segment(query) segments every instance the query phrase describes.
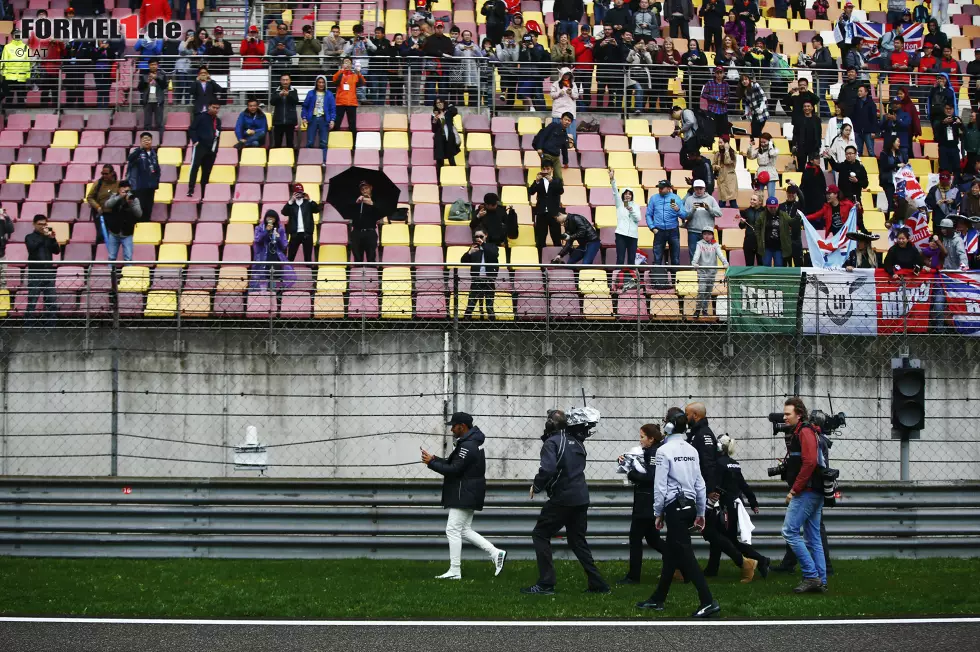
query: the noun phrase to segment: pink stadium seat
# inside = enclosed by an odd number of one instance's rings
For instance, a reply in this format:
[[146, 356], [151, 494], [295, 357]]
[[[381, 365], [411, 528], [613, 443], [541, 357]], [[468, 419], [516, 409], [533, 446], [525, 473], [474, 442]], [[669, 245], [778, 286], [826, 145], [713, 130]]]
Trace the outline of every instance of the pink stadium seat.
[[134, 136], [132, 131], [111, 131], [108, 136], [106, 144], [109, 147], [122, 147], [128, 149], [134, 146]]
[[9, 131], [20, 131], [25, 132], [31, 130], [31, 115], [28, 113], [15, 113], [8, 116], [6, 122], [5, 129]]
[[516, 135], [516, 122], [513, 118], [498, 116], [492, 118], [490, 131], [495, 135], [512, 133]]
[[213, 311], [216, 316], [233, 317], [242, 317], [245, 313], [245, 296], [240, 293], [231, 293], [219, 292], [214, 295]]
[[58, 129], [65, 130], [82, 131], [85, 126], [85, 116], [80, 114], [62, 114], [60, 118]]
[[434, 134], [430, 131], [428, 132], [413, 132], [411, 135], [411, 141], [410, 146], [412, 150], [417, 149], [432, 149], [434, 146]]
[[441, 188], [441, 200], [443, 204], [451, 204], [460, 198], [465, 201], [469, 201], [469, 194], [467, 188], [464, 186], [449, 186]]
[[[340, 149], [328, 149], [327, 154], [327, 165], [341, 165], [345, 167], [350, 167], [352, 164], [352, 154], [350, 150]], [[322, 152], [320, 158], [318, 162], [322, 162]]]
[[113, 114], [110, 130], [113, 131], [132, 131], [138, 128], [136, 113], [121, 112], [117, 112]]
[[413, 223], [418, 224], [442, 224], [442, 217], [441, 206], [434, 204], [418, 204], [411, 207]]
[[16, 149], [17, 162], [23, 164], [39, 164], [43, 159], [43, 154], [44, 150], [40, 147], [32, 146], [23, 146]]
[[493, 168], [495, 166], [494, 153], [490, 151], [480, 150], [468, 152], [467, 157], [468, 162], [471, 168], [475, 166], [485, 167], [489, 167]]
[[289, 199], [290, 193], [288, 184], [282, 183], [267, 183], [262, 188], [262, 195], [261, 199], [262, 203], [270, 203], [282, 205], [286, 203]]
[[57, 199], [58, 201], [77, 202], [83, 201], [86, 185], [81, 183], [62, 183], [59, 185]]
[[[373, 169], [378, 169], [380, 166], [380, 152], [377, 150], [355, 150], [353, 165]], [[360, 122], [358, 127], [360, 131]]]
[[422, 132], [431, 134], [432, 124], [430, 115], [426, 113], [415, 113], [411, 115], [410, 124], [410, 132]]
[[75, 242], [73, 237], [73, 242], [66, 245], [63, 250], [62, 256], [62, 260], [67, 261], [76, 261], [85, 262], [93, 260], [93, 243], [81, 242]]
[[382, 161], [384, 166], [393, 165], [398, 165], [405, 166], [409, 165], [410, 161], [409, 151], [402, 149], [394, 149], [383, 152], [383, 157]]
[[[203, 199], [205, 203], [224, 203], [226, 204], [231, 201], [231, 186], [224, 184], [210, 184], [206, 187], [204, 197]], [[240, 201], [239, 200], [236, 196], [236, 201]]]
[[[68, 222], [73, 223], [78, 219], [79, 205], [75, 203], [61, 202], [56, 202], [50, 205], [49, 220], [56, 222]], [[88, 206], [82, 209], [87, 213], [91, 210]]]
[[406, 246], [387, 246], [383, 248], [382, 258], [382, 262], [388, 264], [396, 264], [411, 263], [411, 255], [410, 248]]
[[267, 319], [275, 315], [277, 308], [277, 302], [275, 294], [268, 291], [253, 290], [248, 293], [246, 312], [246, 317]]
[[[35, 183], [40, 182], [60, 183], [62, 181], [64, 174], [62, 165], [58, 164], [45, 163], [38, 166], [35, 172]], [[48, 152], [57, 151], [67, 152], [67, 150], [48, 150]]]
[[105, 132], [99, 131], [93, 131], [87, 130], [81, 132], [81, 134], [78, 147], [83, 148], [99, 147], [100, 148], [106, 146], [106, 139]]
[[420, 149], [418, 150], [412, 150], [410, 156], [410, 162], [411, 166], [432, 166], [436, 164], [433, 156], [433, 150], [429, 149]]
[[[72, 154], [71, 159], [73, 163], [93, 166], [99, 163], [99, 148], [89, 147], [87, 148], [77, 148]], [[69, 153], [69, 150], [63, 149], [48, 149], [48, 155], [50, 159], [53, 152], [62, 152]]]
[[307, 291], [302, 291], [290, 290], [283, 292], [279, 315], [284, 318], [305, 319], [310, 319], [312, 310], [312, 301], [311, 294]]
[[[216, 271], [214, 266], [196, 264], [188, 265], [183, 286], [185, 290], [203, 290], [214, 291], [216, 282]], [[217, 260], [217, 255], [212, 258], [203, 258], [200, 260], [208, 260], [212, 261]]]
[[4, 183], [0, 188], [0, 201], [7, 202], [22, 202], [26, 197], [26, 192], [27, 188], [24, 184], [14, 183]]
[[[264, 169], [266, 174], [265, 183], [290, 184], [294, 181], [294, 171], [289, 166], [275, 166]], [[248, 166], [239, 170], [255, 169], [263, 170], [263, 168], [256, 166]]]
[[446, 226], [444, 239], [446, 246], [463, 246], [470, 245], [473, 241], [471, 230], [467, 224], [452, 224]]
[[125, 148], [121, 147], [109, 147], [107, 146], [101, 150], [98, 163], [103, 164], [122, 165], [127, 159], [127, 152]]
[[160, 267], [153, 270], [150, 290], [159, 290], [176, 291], [180, 289], [181, 283], [181, 270], [177, 268]]
[[505, 134], [494, 135], [493, 144], [495, 150], [520, 150], [520, 139], [516, 133], [505, 133]]
[[489, 119], [485, 116], [481, 114], [469, 114], [464, 116], [463, 117], [463, 127], [465, 132], [470, 133], [486, 133], [491, 131], [491, 124]]

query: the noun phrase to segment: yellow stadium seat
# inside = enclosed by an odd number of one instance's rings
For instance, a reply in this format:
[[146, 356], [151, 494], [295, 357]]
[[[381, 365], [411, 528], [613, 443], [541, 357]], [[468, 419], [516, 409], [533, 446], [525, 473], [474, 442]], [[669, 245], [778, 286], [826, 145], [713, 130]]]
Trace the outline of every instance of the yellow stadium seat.
[[328, 139], [328, 149], [344, 149], [349, 150], [353, 149], [353, 135], [348, 131], [342, 131], [336, 130], [330, 132]]
[[745, 230], [737, 228], [728, 228], [721, 231], [721, 238], [722, 248], [725, 250], [732, 250], [741, 249], [744, 241]]
[[408, 131], [408, 117], [403, 113], [385, 113], [383, 120], [382, 131]]
[[345, 317], [344, 306], [344, 298], [343, 294], [333, 292], [325, 294], [318, 292], [314, 295], [313, 306], [313, 316], [318, 319], [331, 318], [339, 319]]
[[176, 147], [160, 147], [157, 151], [158, 164], [163, 165], [170, 165], [179, 166], [182, 164], [184, 156], [184, 150]]
[[128, 265], [123, 267], [121, 277], [119, 281], [118, 288], [119, 292], [136, 293], [147, 293], [150, 283], [150, 268], [146, 266], [134, 265]]
[[220, 134], [218, 147], [222, 149], [232, 149], [238, 142], [237, 136], [233, 130], [227, 130]]
[[171, 318], [176, 316], [177, 308], [177, 295], [176, 291], [166, 290], [167, 291], [155, 290], [148, 293], [144, 312], [144, 316], [149, 317], [160, 317]]
[[653, 232], [648, 228], [644, 228], [645, 224], [641, 223], [641, 225], [638, 229], [638, 247], [642, 249], [650, 249], [653, 245]]
[[909, 162], [913, 171], [917, 177], [928, 176], [932, 171], [931, 163], [928, 159], [920, 158], [912, 158]]
[[768, 29], [773, 31], [782, 30], [789, 30], [789, 24], [787, 19], [783, 18], [768, 18]]
[[599, 206], [595, 208], [595, 224], [598, 229], [616, 227], [618, 223], [616, 208], [612, 206]]
[[56, 240], [62, 245], [67, 244], [70, 234], [70, 224], [66, 222], [49, 222], [48, 226], [54, 230]]
[[162, 242], [165, 244], [169, 243], [176, 244], [190, 245], [193, 239], [192, 226], [190, 223], [182, 222], [168, 222], [165, 227], [164, 234]]
[[323, 183], [323, 169], [317, 165], [301, 165], [296, 168], [295, 178], [294, 181], [298, 183], [309, 184], [314, 184], [318, 185]]
[[[505, 292], [497, 291], [494, 296], [494, 311], [496, 320], [513, 321], [514, 317], [513, 296], [510, 292]], [[461, 319], [468, 304], [469, 292], [462, 291], [457, 294], [450, 293], [449, 312], [450, 316], [457, 316], [457, 301], [459, 306], [458, 313]], [[472, 314], [472, 319], [485, 320], [490, 316], [483, 311], [484, 307], [481, 303], [479, 307], [475, 308]]]
[[[313, 203], [319, 203], [321, 200], [321, 187], [319, 183], [316, 184], [305, 186], [305, 194], [309, 195], [309, 200]], [[319, 224], [320, 218], [320, 213], [314, 213], [313, 216], [315, 223]]]
[[460, 263], [462, 255], [469, 250], [468, 246], [455, 245], [447, 247], [446, 257], [447, 267], [463, 267]]
[[382, 272], [382, 279], [381, 283], [382, 299], [381, 313], [383, 318], [411, 319], [413, 315], [411, 269], [403, 267], [385, 267]]
[[0, 289], [0, 317], [6, 317], [10, 310], [10, 297], [9, 290], [5, 289]]
[[492, 151], [491, 137], [489, 133], [468, 133], [465, 140], [467, 149], [471, 151]]
[[583, 297], [582, 306], [582, 310], [583, 316], [587, 319], [613, 319], [612, 304], [612, 297], [607, 295], [605, 296], [587, 295]]
[[508, 247], [515, 247], [519, 248], [524, 247], [535, 247], [535, 240], [533, 230], [532, 228], [521, 228], [518, 232], [518, 237], [513, 239], [508, 239]]
[[810, 25], [810, 21], [806, 19], [795, 18], [790, 20], [789, 29], [795, 32], [804, 31], [808, 31], [812, 29]]
[[174, 192], [173, 184], [169, 183], [160, 183], [154, 194], [154, 199], [155, 203], [170, 205], [173, 200], [173, 190]]
[[[217, 165], [212, 168], [212, 172], [208, 183], [215, 183], [231, 185], [235, 183], [236, 177], [235, 166], [229, 165]], [[190, 166], [183, 166], [182, 171], [186, 168], [188, 171], [188, 175], [187, 179], [183, 180], [189, 182], [189, 172]]]
[[466, 168], [461, 166], [443, 166], [440, 171], [440, 186], [468, 186]]
[[291, 167], [295, 165], [295, 154], [293, 148], [275, 148], [269, 150], [268, 163], [269, 166], [287, 166]]
[[527, 188], [523, 186], [503, 186], [501, 194], [501, 203], [507, 206], [518, 204], [523, 204], [525, 205], [529, 203]]
[[432, 184], [418, 184], [413, 187], [412, 192], [412, 201], [416, 204], [440, 204], [439, 191], [439, 187]]
[[344, 263], [348, 261], [348, 254], [346, 245], [320, 245], [318, 255], [318, 262], [323, 263]]
[[[535, 265], [539, 264], [538, 251], [533, 244], [530, 246], [515, 246], [510, 249], [510, 258], [509, 262], [512, 264], [524, 264]], [[529, 229], [520, 229], [519, 234], [522, 234]], [[533, 240], [533, 232], [532, 234], [532, 242]]]
[[692, 297], [698, 295], [698, 285], [697, 272], [693, 270], [681, 270], [676, 273], [675, 280], [675, 290], [679, 296], [686, 297]]
[[628, 188], [634, 191], [634, 200], [642, 202], [642, 198], [638, 194], [641, 184], [639, 174], [637, 170], [633, 168], [615, 169], [617, 185], [621, 192]]
[[409, 246], [411, 242], [409, 235], [408, 225], [404, 223], [393, 223], [383, 226], [381, 233], [381, 246]]
[[12, 164], [9, 168], [6, 180], [7, 183], [11, 183], [30, 184], [34, 182], [35, 178], [35, 169], [33, 165], [29, 164]]
[[634, 161], [632, 152], [620, 151], [616, 151], [608, 153], [607, 165], [615, 170], [634, 168]]
[[347, 271], [345, 266], [320, 266], [317, 270], [316, 290], [318, 294], [327, 293], [344, 293], [347, 289]]
[[79, 134], [75, 131], [60, 130], [55, 132], [52, 141], [51, 148], [61, 148], [74, 149], [78, 146], [79, 140]]
[[257, 224], [259, 220], [259, 205], [251, 203], [232, 203], [232, 209], [229, 222], [251, 225]]
[[[170, 261], [176, 263], [186, 263], [188, 259], [187, 256], [187, 245], [172, 243], [164, 243], [159, 247], [158, 258], [159, 261]], [[184, 265], [178, 264], [169, 265], [160, 264], [159, 267], [181, 267]]]
[[611, 185], [608, 175], [608, 171], [606, 169], [598, 168], [590, 168], [585, 170], [584, 181], [586, 187], [591, 188], [609, 188]]
[[158, 245], [162, 241], [161, 224], [153, 222], [141, 222], [136, 224], [133, 237], [134, 244], [143, 244]]
[[225, 236], [225, 244], [246, 244], [251, 245], [254, 240], [254, 230], [252, 224], [242, 223], [229, 223]]
[[635, 136], [645, 136], [650, 135], [650, 124], [646, 119], [640, 118], [634, 118], [625, 120], [625, 129], [626, 135], [630, 137]]
[[181, 315], [187, 317], [206, 317], [210, 315], [211, 301], [211, 292], [204, 290], [185, 290], [181, 295], [179, 305]]
[[524, 164], [522, 159], [521, 152], [516, 150], [497, 150], [495, 159], [496, 167], [516, 167], [523, 168]]
[[871, 231], [883, 231], [887, 230], [884, 214], [880, 211], [876, 210], [865, 210], [863, 217], [865, 228]]
[[239, 166], [260, 167], [265, 167], [267, 163], [267, 153], [265, 149], [259, 148], [244, 148], [241, 152], [241, 156]]
[[223, 265], [219, 267], [218, 283], [216, 288], [218, 292], [243, 292], [247, 289], [248, 283], [248, 268], [244, 266], [233, 266]]
[[537, 117], [527, 116], [518, 118], [517, 129], [519, 135], [535, 135], [542, 129], [541, 119]]
[[580, 293], [590, 296], [608, 296], [610, 292], [606, 271], [599, 269], [586, 269], [581, 270], [579, 274], [578, 287]]
[[[441, 247], [443, 243], [441, 226], [430, 224], [424, 225], [415, 225], [412, 241], [413, 246], [417, 247], [422, 246], [436, 246]], [[389, 228], [386, 225], [385, 229]]]
[[395, 131], [384, 133], [382, 146], [384, 150], [393, 149], [409, 149], [409, 140], [407, 132]]

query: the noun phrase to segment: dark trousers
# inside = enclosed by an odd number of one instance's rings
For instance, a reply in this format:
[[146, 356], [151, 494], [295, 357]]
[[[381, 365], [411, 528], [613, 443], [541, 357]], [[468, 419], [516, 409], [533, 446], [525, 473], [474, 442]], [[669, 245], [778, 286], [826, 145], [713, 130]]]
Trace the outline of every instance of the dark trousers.
[[336, 117], [335, 126], [338, 130], [346, 114], [347, 117], [347, 123], [349, 131], [356, 134], [357, 130], [357, 106], [336, 106]]
[[705, 514], [706, 523], [702, 536], [709, 544], [709, 560], [704, 572], [709, 575], [717, 575], [721, 557], [722, 552], [734, 562], [736, 566], [741, 567], [744, 561], [743, 556], [728, 537], [720, 522], [721, 518], [720, 512], [709, 508]]
[[683, 37], [686, 41], [690, 39], [689, 22], [686, 18], [676, 18], [671, 17], [669, 21], [669, 33], [671, 38]]
[[203, 196], [205, 187], [209, 181], [211, 171], [216, 159], [216, 152], [212, 151], [209, 146], [205, 146], [199, 143], [194, 148], [192, 163], [189, 181], [188, 192], [193, 194], [199, 168], [201, 172], [200, 181]]
[[599, 253], [601, 249], [601, 242], [597, 240], [596, 241], [580, 244], [571, 250], [568, 257], [568, 264], [575, 264], [579, 263], [589, 265], [594, 263], [596, 257]]
[[750, 545], [742, 543], [738, 538], [738, 524], [737, 511], [734, 502], [726, 504], [726, 509], [728, 516], [726, 527], [724, 533], [727, 538], [731, 540], [736, 549], [741, 553], [743, 557], [755, 560], [761, 562], [765, 557]]
[[723, 31], [721, 27], [714, 28], [704, 28], [705, 37], [704, 35], [704, 51], [707, 52], [712, 50], [712, 48], [720, 48], [723, 43]]
[[746, 266], [752, 266], [761, 265], [761, 257], [758, 252], [756, 239], [753, 233], [745, 239], [743, 246], [743, 252]]
[[155, 189], [140, 189], [134, 191], [134, 194], [138, 200], [141, 206], [142, 216], [140, 221], [147, 222], [151, 221], [152, 213], [154, 207]]
[[[802, 241], [792, 241], [792, 255], [791, 259], [793, 266], [799, 268], [804, 267], [804, 254]], [[783, 261], [785, 266], [789, 266], [790, 260]]]
[[[297, 233], [290, 236], [287, 248], [287, 257], [290, 262], [294, 261], [300, 247], [302, 246], [304, 257], [304, 261], [307, 263], [313, 262], [312, 254], [313, 250], [313, 242], [314, 238], [312, 233]], [[298, 219], [302, 219], [301, 215]]]
[[693, 524], [696, 509], [678, 510], [676, 500], [664, 509], [664, 519], [667, 529], [665, 550], [659, 583], [649, 601], [663, 603], [667, 599], [675, 571], [679, 569], [686, 580], [690, 581], [696, 588], [701, 606], [710, 605], [713, 601], [712, 595], [693, 551], [689, 529]]
[[655, 550], [662, 555], [666, 554], [666, 549], [658, 531], [655, 527], [655, 519], [634, 517], [631, 522], [629, 534], [629, 570], [626, 576], [635, 581], [640, 581], [643, 553], [643, 544], [644, 540]]
[[638, 241], [638, 238], [634, 238], [617, 233], [615, 234], [616, 256], [616, 265], [631, 265], [635, 264], [636, 253]]
[[561, 226], [554, 217], [539, 215], [534, 217], [534, 230], [536, 246], [540, 250], [546, 246], [545, 241], [549, 232], [553, 246], [560, 246], [562, 233]]
[[273, 147], [277, 148], [282, 147], [282, 144], [284, 137], [288, 148], [294, 148], [295, 125], [290, 124], [288, 125], [274, 125], [273, 130]]
[[481, 315], [484, 308], [490, 321], [495, 319], [494, 307], [495, 285], [495, 278], [487, 277], [476, 277], [471, 279], [471, 284], [468, 296], [467, 306], [464, 313], [464, 319], [470, 318], [478, 304], [481, 304], [480, 309]]
[[715, 125], [716, 129], [716, 136], [719, 137], [723, 135], [731, 133], [729, 119], [727, 113], [720, 114], [714, 114]]
[[543, 506], [536, 524], [532, 532], [532, 539], [536, 554], [539, 576], [537, 584], [544, 587], [555, 587], [556, 578], [552, 555], [551, 540], [564, 526], [568, 544], [583, 567], [588, 579], [588, 588], [601, 590], [609, 587], [596, 567], [586, 539], [588, 505], [571, 507], [555, 505], [549, 502]]
[[377, 256], [378, 235], [376, 230], [372, 229], [353, 230], [350, 235], [350, 248], [355, 262], [360, 262], [363, 260], [370, 263], [376, 262]]
[[164, 104], [160, 102], [155, 103], [148, 103], [143, 106], [144, 123], [143, 128], [148, 131], [152, 129], [160, 133], [162, 139], [164, 112]]
[[48, 270], [28, 270], [28, 296], [26, 310], [26, 316], [34, 315], [38, 298], [43, 295], [43, 316], [49, 324], [53, 321], [56, 311], [55, 278], [56, 273], [54, 269]]
[[[828, 540], [824, 522], [821, 519], [820, 531], [825, 561], [825, 565], [829, 572], [832, 570], [832, 564], [830, 558]], [[795, 568], [797, 561], [796, 556], [788, 544], [785, 549], [784, 557], [781, 563], [782, 567]]]

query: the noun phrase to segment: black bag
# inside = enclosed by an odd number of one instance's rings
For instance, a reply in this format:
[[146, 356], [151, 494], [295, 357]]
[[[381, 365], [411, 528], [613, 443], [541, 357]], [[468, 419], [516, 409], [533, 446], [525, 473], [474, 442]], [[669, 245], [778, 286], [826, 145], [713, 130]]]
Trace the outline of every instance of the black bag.
[[715, 120], [713, 115], [699, 108], [692, 108], [697, 121], [697, 129], [694, 136], [699, 146], [704, 147], [711, 147], [714, 142], [716, 134], [716, 129]]
[[583, 120], [577, 125], [576, 130], [577, 133], [598, 133], [600, 128], [598, 120], [594, 119], [590, 120]]
[[[102, 228], [103, 220], [102, 216], [96, 212], [94, 208], [91, 208], [91, 218], [96, 226], [96, 245], [103, 244], [105, 241]], [[96, 197], [97, 197], [103, 183], [101, 177], [97, 182], [93, 190]]]
[[511, 207], [507, 209], [506, 215], [507, 217], [506, 223], [507, 231], [507, 237], [510, 239], [517, 239], [519, 236], [519, 228], [517, 212]]

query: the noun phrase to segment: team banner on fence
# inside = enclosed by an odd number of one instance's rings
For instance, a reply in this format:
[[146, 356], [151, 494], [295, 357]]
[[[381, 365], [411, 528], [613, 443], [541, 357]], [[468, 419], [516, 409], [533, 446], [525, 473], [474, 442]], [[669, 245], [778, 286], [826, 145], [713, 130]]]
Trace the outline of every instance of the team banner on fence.
[[937, 279], [936, 272], [923, 272], [917, 275], [910, 271], [900, 271], [894, 280], [885, 270], [877, 269], [876, 274], [878, 334], [896, 334], [905, 332], [914, 333], [924, 333], [928, 331], [932, 295]]
[[980, 336], [980, 272], [955, 272], [951, 271], [940, 273], [941, 290], [945, 293], [946, 308], [949, 322], [959, 334]]
[[875, 269], [857, 269], [851, 272], [813, 268], [805, 270], [807, 277], [803, 309], [803, 331], [808, 334], [832, 334], [877, 335], [878, 329]]
[[729, 286], [731, 321], [734, 330], [742, 332], [773, 332], [794, 333], [796, 328], [796, 313], [799, 300], [801, 268], [735, 267], [730, 267], [726, 275]]

